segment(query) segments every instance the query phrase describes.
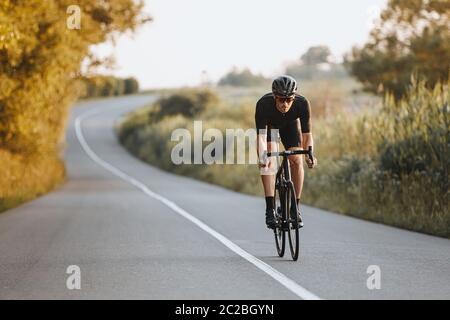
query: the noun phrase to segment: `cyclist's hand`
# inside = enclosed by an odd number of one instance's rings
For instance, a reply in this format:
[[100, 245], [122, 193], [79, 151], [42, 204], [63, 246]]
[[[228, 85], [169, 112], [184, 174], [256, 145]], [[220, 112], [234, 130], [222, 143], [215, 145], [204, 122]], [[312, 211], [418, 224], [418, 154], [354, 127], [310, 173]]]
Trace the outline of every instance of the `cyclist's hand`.
[[267, 164], [265, 163], [258, 163], [258, 167], [260, 168], [264, 168], [268, 166], [268, 162]]
[[265, 168], [269, 166], [270, 162], [269, 158], [267, 156], [267, 151], [263, 151], [265, 152], [259, 157], [258, 166], [260, 168]]
[[258, 167], [261, 168], [268, 168], [270, 165], [270, 161], [267, 157], [267, 159], [264, 160], [266, 161], [259, 161], [258, 163]]
[[272, 160], [267, 159], [267, 161], [260, 161], [258, 165], [259, 166], [260, 174], [263, 175], [272, 175], [276, 173], [276, 168], [274, 168]]
[[309, 169], [311, 169], [317, 166], [317, 160], [313, 155], [313, 160], [312, 162], [308, 156], [307, 157], [306, 155], [305, 160]]

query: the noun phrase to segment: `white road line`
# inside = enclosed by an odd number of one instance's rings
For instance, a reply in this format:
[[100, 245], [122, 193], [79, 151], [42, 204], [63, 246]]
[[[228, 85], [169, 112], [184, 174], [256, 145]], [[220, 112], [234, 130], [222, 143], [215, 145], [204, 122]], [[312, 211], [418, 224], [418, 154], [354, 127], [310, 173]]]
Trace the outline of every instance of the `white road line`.
[[112, 173], [135, 186], [149, 196], [163, 203], [177, 213], [190, 221], [215, 238], [231, 250], [270, 276], [295, 294], [299, 297], [306, 300], [320, 300], [320, 298], [307, 290], [280, 272], [264, 262], [255, 257], [237, 245], [227, 238], [204, 223], [181, 208], [173, 202], [162, 196], [150, 190], [146, 185], [125, 173], [102, 159], [91, 149], [83, 135], [81, 127], [82, 120], [101, 112], [99, 107], [79, 115], [75, 120], [75, 127], [76, 135], [83, 149], [91, 159]]

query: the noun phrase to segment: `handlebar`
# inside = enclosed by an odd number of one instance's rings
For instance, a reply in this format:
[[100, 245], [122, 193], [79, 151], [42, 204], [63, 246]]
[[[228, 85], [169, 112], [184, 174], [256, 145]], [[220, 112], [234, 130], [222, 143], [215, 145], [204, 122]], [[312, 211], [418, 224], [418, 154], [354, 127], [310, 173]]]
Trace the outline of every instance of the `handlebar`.
[[280, 156], [284, 157], [292, 155], [303, 154], [307, 155], [311, 161], [314, 161], [312, 149], [312, 146], [310, 146], [309, 145], [308, 150], [288, 150], [280, 152], [269, 152], [267, 153], [267, 157], [276, 156]]

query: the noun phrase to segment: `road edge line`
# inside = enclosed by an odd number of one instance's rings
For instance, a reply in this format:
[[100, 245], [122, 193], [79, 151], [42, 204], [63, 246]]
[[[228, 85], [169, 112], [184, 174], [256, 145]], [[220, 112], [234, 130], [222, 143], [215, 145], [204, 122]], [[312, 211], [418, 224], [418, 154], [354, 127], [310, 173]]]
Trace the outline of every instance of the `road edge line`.
[[75, 118], [75, 132], [78, 140], [82, 148], [91, 159], [98, 164], [115, 175], [135, 186], [149, 196], [161, 202], [174, 211], [190, 221], [215, 238], [232, 251], [251, 263], [259, 269], [267, 274], [281, 284], [299, 297], [305, 300], [322, 300], [319, 297], [307, 290], [291, 279], [266, 263], [257, 258], [246, 251], [221, 234], [210, 227], [203, 222], [186, 211], [170, 200], [152, 191], [143, 183], [130, 176], [99, 157], [90, 147], [83, 135], [81, 125], [83, 120], [94, 115], [101, 113], [101, 106], [83, 113]]

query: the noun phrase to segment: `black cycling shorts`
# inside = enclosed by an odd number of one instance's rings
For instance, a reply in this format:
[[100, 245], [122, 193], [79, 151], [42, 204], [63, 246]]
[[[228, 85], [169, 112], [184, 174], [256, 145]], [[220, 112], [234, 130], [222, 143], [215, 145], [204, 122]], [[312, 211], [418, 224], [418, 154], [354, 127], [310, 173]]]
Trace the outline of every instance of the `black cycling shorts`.
[[[283, 145], [286, 150], [293, 147], [302, 147], [301, 138], [301, 130], [296, 121], [292, 121], [287, 124], [279, 129], [279, 134], [281, 141]], [[272, 138], [270, 133], [270, 129], [275, 129], [268, 126], [267, 131], [267, 142], [271, 142]], [[274, 141], [278, 143], [277, 136], [274, 136], [275, 140]]]

